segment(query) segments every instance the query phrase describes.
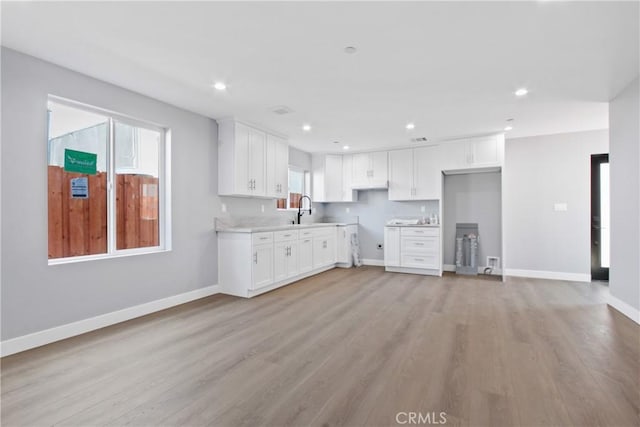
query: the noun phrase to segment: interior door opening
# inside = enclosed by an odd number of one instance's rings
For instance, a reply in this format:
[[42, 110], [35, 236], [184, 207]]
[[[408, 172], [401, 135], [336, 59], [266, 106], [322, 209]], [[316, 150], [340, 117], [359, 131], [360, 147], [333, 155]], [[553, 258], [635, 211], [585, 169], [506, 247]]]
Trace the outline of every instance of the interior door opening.
[[610, 254], [610, 198], [609, 167], [608, 154], [597, 154], [591, 156], [591, 270], [592, 280], [609, 281]]

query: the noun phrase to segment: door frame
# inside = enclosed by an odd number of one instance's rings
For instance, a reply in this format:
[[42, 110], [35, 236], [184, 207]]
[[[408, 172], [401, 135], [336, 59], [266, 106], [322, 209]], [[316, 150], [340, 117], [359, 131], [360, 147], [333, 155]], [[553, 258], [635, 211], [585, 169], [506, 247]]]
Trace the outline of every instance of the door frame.
[[596, 280], [609, 281], [609, 268], [602, 268], [601, 263], [600, 248], [601, 234], [600, 219], [601, 215], [600, 208], [601, 197], [600, 190], [600, 165], [604, 163], [609, 163], [609, 154], [593, 154], [591, 157], [591, 199], [590, 222], [591, 250], [591, 276], [592, 280]]

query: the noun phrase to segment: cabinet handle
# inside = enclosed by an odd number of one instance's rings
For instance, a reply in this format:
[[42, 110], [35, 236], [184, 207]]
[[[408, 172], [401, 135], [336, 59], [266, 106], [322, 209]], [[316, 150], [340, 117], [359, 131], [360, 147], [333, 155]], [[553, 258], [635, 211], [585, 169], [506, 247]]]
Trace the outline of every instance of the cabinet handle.
[[415, 242], [414, 244], [417, 246], [424, 246], [424, 243], [420, 242]]
[[421, 234], [422, 234], [425, 232], [421, 230], [414, 230], [414, 233]]
[[248, 185], [248, 189], [251, 190], [252, 188], [252, 180], [249, 180]]
[[423, 262], [424, 262], [424, 259], [420, 258], [414, 258], [414, 261]]
[[256, 251], [254, 254], [254, 263], [257, 264], [258, 262], [258, 255]]
[[267, 237], [260, 237], [260, 240], [266, 240], [269, 238]]

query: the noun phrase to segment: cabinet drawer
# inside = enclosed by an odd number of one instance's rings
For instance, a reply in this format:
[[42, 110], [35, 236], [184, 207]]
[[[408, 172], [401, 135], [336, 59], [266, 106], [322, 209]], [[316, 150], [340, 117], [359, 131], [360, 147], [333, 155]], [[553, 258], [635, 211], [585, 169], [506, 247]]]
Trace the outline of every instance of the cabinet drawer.
[[413, 268], [434, 269], [439, 269], [439, 256], [435, 254], [413, 255], [411, 254], [403, 254], [401, 258], [401, 267]]
[[274, 241], [277, 242], [293, 240], [297, 240], [298, 238], [298, 230], [284, 230], [282, 231], [278, 231], [274, 232]]
[[417, 237], [424, 236], [439, 236], [439, 228], [427, 227], [401, 227], [401, 236], [413, 236]]
[[314, 234], [313, 231], [313, 229], [301, 229], [303, 230], [299, 230], [299, 238], [301, 239], [312, 238]]
[[402, 253], [413, 254], [431, 254], [439, 252], [439, 237], [428, 237], [401, 237], [401, 249]]
[[258, 233], [252, 233], [252, 241], [253, 245], [260, 244], [272, 243], [273, 241], [273, 232], [262, 232]]

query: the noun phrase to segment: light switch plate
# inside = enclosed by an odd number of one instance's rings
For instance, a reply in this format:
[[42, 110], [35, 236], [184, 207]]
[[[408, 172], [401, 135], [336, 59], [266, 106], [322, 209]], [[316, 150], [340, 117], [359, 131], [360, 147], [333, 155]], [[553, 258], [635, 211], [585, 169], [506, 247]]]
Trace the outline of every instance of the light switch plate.
[[567, 203], [559, 202], [561, 203], [555, 203], [554, 206], [554, 211], [559, 212], [566, 212], [568, 209]]

